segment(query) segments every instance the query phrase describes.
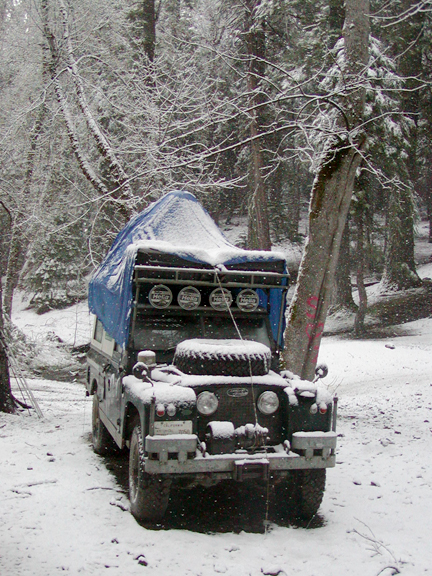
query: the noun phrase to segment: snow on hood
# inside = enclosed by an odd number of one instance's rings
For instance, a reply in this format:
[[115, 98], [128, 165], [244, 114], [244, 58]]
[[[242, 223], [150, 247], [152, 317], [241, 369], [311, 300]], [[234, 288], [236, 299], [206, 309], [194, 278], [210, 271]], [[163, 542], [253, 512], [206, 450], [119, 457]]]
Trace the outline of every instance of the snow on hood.
[[278, 386], [283, 388], [287, 387], [287, 381], [278, 374], [270, 370], [268, 374], [261, 376], [234, 376], [212, 375], [188, 375], [183, 373], [174, 366], [169, 366], [157, 368], [152, 370], [151, 377], [157, 383], [155, 387], [159, 387], [159, 382], [183, 387], [194, 388], [203, 386], [220, 385], [224, 385], [228, 386], [239, 385], [247, 386], [251, 384], [260, 385]]
[[123, 383], [131, 395], [145, 404], [150, 404], [154, 395], [156, 403], [168, 404], [172, 403], [177, 406], [180, 403], [185, 404], [194, 405], [196, 401], [196, 396], [193, 390], [172, 384], [162, 383], [157, 383], [156, 387], [149, 383], [138, 379], [134, 376], [127, 376], [123, 378]]
[[[132, 219], [117, 236], [104, 260], [94, 274], [90, 282], [88, 297], [90, 311], [98, 317], [107, 333], [122, 347], [126, 347], [129, 334], [129, 327], [132, 303], [132, 290], [133, 272], [138, 250], [154, 250], [175, 255], [192, 262], [206, 264], [215, 267], [250, 262], [285, 262], [284, 255], [278, 252], [256, 251], [243, 250], [229, 243], [210, 216], [192, 194], [184, 191], [176, 191], [167, 194]], [[271, 293], [281, 293], [278, 289]]]

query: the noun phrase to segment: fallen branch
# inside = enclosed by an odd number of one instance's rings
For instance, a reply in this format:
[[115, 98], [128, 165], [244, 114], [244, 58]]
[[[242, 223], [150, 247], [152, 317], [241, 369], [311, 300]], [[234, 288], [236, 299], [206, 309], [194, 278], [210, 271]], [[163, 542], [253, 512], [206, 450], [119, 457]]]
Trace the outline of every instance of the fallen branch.
[[389, 569], [393, 570], [392, 571], [391, 575], [400, 574], [400, 570], [396, 567], [392, 566], [386, 566], [378, 572], [376, 576], [378, 576], [384, 572], [385, 570]]
[[[351, 531], [358, 535], [367, 541], [372, 544], [371, 550], [375, 552], [375, 555], [382, 555], [382, 548], [389, 554], [396, 564], [400, 564], [392, 552], [383, 542], [379, 541], [375, 535], [372, 530], [367, 524], [360, 520], [356, 519], [359, 522], [365, 526], [369, 531], [371, 535], [364, 534], [360, 532], [355, 528]], [[394, 575], [400, 573], [398, 568], [392, 567], [385, 567], [380, 573], [384, 570], [388, 568], [392, 568], [397, 570], [397, 572], [393, 572]]]

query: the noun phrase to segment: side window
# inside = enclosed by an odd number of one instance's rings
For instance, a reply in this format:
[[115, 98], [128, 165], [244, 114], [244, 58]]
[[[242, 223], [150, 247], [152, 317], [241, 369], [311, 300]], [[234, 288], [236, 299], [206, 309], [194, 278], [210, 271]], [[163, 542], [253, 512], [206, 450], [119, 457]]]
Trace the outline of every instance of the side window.
[[103, 330], [102, 323], [98, 320], [100, 319], [96, 319], [96, 322], [94, 332], [94, 339], [101, 344], [103, 335]]

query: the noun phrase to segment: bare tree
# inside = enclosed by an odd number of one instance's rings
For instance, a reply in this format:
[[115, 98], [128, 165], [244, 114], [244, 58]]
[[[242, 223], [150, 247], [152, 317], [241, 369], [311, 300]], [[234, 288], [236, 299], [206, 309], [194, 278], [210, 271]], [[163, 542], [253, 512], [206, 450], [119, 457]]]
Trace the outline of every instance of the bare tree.
[[[50, 72], [57, 98], [62, 111], [68, 134], [74, 154], [83, 173], [97, 192], [104, 196], [108, 196], [116, 201], [119, 213], [126, 222], [132, 216], [131, 204], [133, 200], [128, 178], [112, 147], [97, 122], [88, 104], [76, 61], [70, 33], [69, 15], [66, 5], [62, 0], [58, 0], [60, 8], [62, 30], [62, 41], [60, 45], [64, 47], [65, 55], [63, 56], [60, 50], [58, 41], [50, 24], [49, 13], [49, 0], [41, 0], [41, 9], [43, 21], [43, 33], [51, 54]], [[80, 143], [78, 133], [75, 126], [75, 121], [67, 98], [62, 87], [60, 79], [61, 72], [60, 65], [63, 57], [75, 88], [75, 96], [81, 112], [85, 119], [89, 134], [93, 140], [102, 159], [106, 162], [112, 185], [108, 188], [89, 161]]]
[[[8, 362], [6, 340], [5, 342], [4, 336], [3, 313], [0, 306], [0, 412], [13, 413], [15, 408], [11, 390], [9, 370]], [[0, 299], [2, 295], [1, 282], [1, 277], [0, 280]]]
[[263, 174], [264, 166], [263, 153], [261, 149], [262, 143], [259, 137], [263, 130], [263, 123], [265, 100], [262, 84], [264, 80], [265, 73], [266, 41], [263, 23], [256, 19], [256, 9], [261, 0], [247, 0], [245, 4], [246, 22], [246, 28], [245, 32], [249, 66], [247, 87], [250, 95], [250, 132], [251, 140], [250, 145], [251, 157], [250, 180], [250, 189], [248, 201], [248, 248], [270, 250], [271, 245], [268, 215], [268, 206], [266, 189]]
[[365, 135], [362, 128], [365, 100], [364, 78], [368, 63], [369, 21], [369, 0], [347, 0], [345, 4], [346, 11], [343, 31], [345, 44], [346, 72], [346, 104], [339, 121], [345, 128], [331, 138], [324, 153], [313, 185], [309, 216], [309, 235], [302, 260], [295, 294], [291, 303], [285, 337], [285, 350], [284, 358], [288, 369], [305, 379], [313, 378], [326, 317], [331, 298], [335, 272], [342, 235], [351, 199], [355, 176], [362, 158], [361, 153], [365, 143]]
[[[4, 339], [4, 333], [3, 307], [0, 305], [0, 412], [13, 413], [15, 407], [11, 389], [9, 369], [6, 340]], [[0, 303], [2, 302], [2, 285], [1, 272], [0, 275]], [[3, 248], [2, 243], [0, 240], [0, 248]], [[6, 209], [6, 211], [10, 217], [10, 212]], [[0, 205], [5, 208], [3, 204]]]

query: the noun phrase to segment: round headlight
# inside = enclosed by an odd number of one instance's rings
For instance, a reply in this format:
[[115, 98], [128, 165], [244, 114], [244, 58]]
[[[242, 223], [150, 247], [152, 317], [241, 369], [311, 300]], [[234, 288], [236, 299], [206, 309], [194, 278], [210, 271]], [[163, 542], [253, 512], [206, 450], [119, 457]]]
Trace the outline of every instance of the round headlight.
[[218, 400], [214, 393], [208, 392], [206, 391], [199, 394], [197, 398], [197, 408], [200, 413], [206, 416], [212, 415], [217, 410], [218, 406]]
[[267, 391], [262, 393], [258, 399], [257, 406], [260, 412], [266, 415], [269, 415], [275, 413], [279, 407], [279, 400], [277, 394], [271, 391]]

